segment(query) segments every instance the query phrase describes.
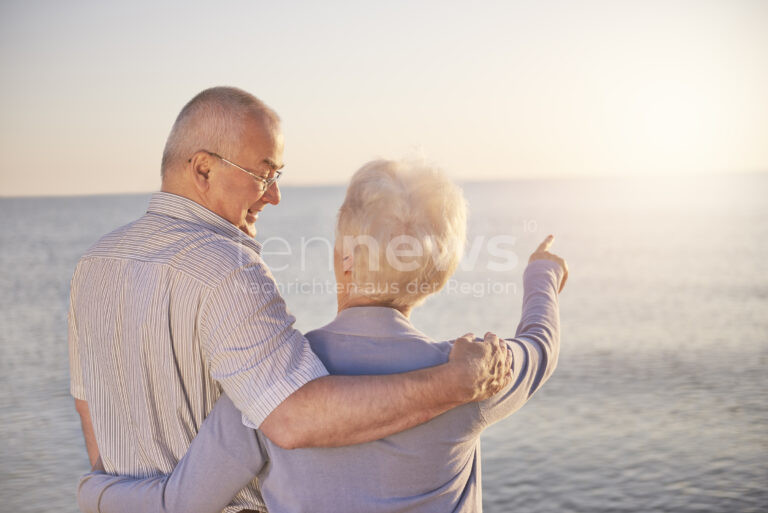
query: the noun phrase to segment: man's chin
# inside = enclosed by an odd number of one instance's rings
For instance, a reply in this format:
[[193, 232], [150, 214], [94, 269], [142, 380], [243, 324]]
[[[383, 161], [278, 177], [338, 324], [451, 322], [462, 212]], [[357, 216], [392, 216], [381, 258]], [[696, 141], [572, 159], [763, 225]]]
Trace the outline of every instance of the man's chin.
[[253, 238], [255, 238], [257, 231], [256, 233], [255, 223], [242, 223], [238, 228], [243, 232], [249, 236]]

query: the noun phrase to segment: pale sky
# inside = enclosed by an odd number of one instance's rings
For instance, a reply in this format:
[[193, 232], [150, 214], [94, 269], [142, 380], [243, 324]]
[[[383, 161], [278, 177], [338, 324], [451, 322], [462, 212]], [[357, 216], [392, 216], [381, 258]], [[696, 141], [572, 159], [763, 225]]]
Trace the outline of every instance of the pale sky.
[[215, 85], [233, 85], [248, 90], [276, 109], [283, 119], [286, 138], [285, 184], [344, 183], [359, 166], [372, 158], [423, 155], [461, 181], [572, 176], [768, 171], [768, 1], [688, 1], [312, 2], [134, 2], [3, 0], [0, 8], [0, 196], [142, 192], [159, 188], [159, 165], [164, 141], [179, 109], [200, 90]]

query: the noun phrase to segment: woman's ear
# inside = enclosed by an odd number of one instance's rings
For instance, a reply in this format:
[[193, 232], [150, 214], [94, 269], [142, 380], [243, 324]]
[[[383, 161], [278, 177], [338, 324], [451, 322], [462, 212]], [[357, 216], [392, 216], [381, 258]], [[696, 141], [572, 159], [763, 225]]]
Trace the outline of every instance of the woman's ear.
[[345, 272], [351, 272], [352, 269], [354, 264], [354, 256], [350, 253], [351, 254], [344, 255], [342, 261], [342, 270]]

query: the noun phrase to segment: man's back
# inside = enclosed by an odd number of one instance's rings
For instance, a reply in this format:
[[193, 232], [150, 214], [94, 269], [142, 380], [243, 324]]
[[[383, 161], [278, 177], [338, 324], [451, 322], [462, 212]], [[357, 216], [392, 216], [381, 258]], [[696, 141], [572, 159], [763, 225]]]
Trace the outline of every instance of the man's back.
[[[220, 382], [241, 393], [240, 404], [280, 402], [292, 389], [281, 392], [281, 380], [295, 368], [306, 374], [303, 353], [310, 350], [291, 326], [294, 321], [271, 286], [275, 285], [258, 255], [259, 244], [212, 213], [184, 198], [162, 193], [154, 195], [147, 215], [103, 237], [79, 262], [73, 278], [70, 311], [71, 392], [74, 397], [88, 402], [101, 459], [107, 472], [143, 477], [170, 472], [185, 453], [221, 392]], [[257, 491], [252, 485], [239, 494], [235, 504], [251, 508], [262, 506]], [[285, 367], [261, 362], [257, 355], [283, 352]], [[258, 275], [252, 290], [231, 277], [240, 274]], [[265, 414], [255, 410], [243, 413], [257, 426]], [[260, 330], [285, 334], [280, 336], [261, 335]]]
[[140, 219], [107, 235], [86, 253], [79, 263], [72, 284], [72, 306], [78, 338], [79, 361], [82, 366], [82, 382], [73, 381], [72, 394], [89, 402], [103, 463], [108, 471], [137, 476], [146, 476], [171, 469], [182, 456], [219, 394], [217, 387], [206, 371], [200, 347], [195, 347], [195, 324], [187, 321], [196, 317], [198, 305], [206, 289], [205, 282], [190, 275], [191, 263], [185, 261], [183, 253], [187, 236], [180, 228], [157, 216], [146, 215]]

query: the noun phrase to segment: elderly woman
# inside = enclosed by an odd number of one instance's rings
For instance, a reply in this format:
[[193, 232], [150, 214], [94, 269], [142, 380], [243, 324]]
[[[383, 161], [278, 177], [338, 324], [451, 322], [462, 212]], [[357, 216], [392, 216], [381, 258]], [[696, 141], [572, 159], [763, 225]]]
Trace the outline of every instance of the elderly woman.
[[[260, 433], [242, 426], [240, 413], [226, 396], [221, 397], [182, 461], [170, 475], [137, 480], [94, 472], [82, 478], [79, 491], [79, 503], [84, 512], [219, 512], [241, 488], [257, 475], [265, 503], [271, 513], [322, 512], [474, 512], [481, 511], [479, 436], [485, 428], [518, 410], [553, 373], [559, 350], [559, 320], [557, 295], [568, 277], [565, 261], [548, 251], [551, 235], [536, 249], [524, 274], [523, 312], [515, 337], [505, 342], [513, 354], [513, 384], [488, 400], [460, 406], [415, 428], [373, 442], [331, 449], [281, 449]], [[466, 235], [466, 206], [461, 190], [436, 169], [413, 164], [379, 160], [367, 164], [353, 176], [338, 217], [334, 261], [338, 290], [338, 315], [331, 323], [306, 335], [312, 348], [332, 374], [391, 374], [447, 362], [452, 342], [436, 342], [416, 329], [409, 320], [410, 310], [442, 287], [458, 266]]]

